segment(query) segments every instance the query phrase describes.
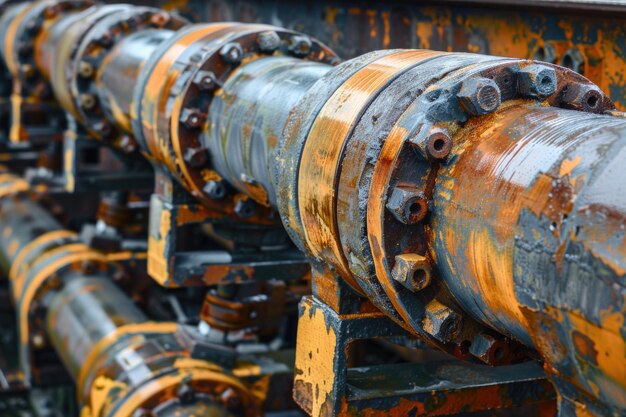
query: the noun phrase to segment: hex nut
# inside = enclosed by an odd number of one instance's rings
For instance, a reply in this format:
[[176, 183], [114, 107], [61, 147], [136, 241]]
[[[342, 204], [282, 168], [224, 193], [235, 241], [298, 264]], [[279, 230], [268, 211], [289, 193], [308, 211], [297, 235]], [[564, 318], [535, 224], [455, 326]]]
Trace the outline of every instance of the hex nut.
[[182, 404], [188, 404], [194, 401], [196, 396], [194, 391], [188, 384], [184, 383], [182, 383], [179, 387], [177, 391], [177, 396], [179, 400]]
[[185, 161], [189, 163], [192, 167], [197, 168], [201, 167], [208, 162], [208, 153], [207, 149], [203, 147], [190, 148], [191, 147], [186, 149], [184, 157]]
[[498, 339], [486, 333], [481, 333], [474, 337], [468, 351], [474, 356], [489, 365], [494, 365], [503, 364], [509, 355], [509, 349], [507, 343], [502, 339]]
[[557, 56], [555, 48], [553, 44], [549, 42], [547, 42], [541, 45], [535, 50], [533, 58], [534, 60], [546, 62], [551, 63], [555, 63]]
[[226, 189], [225, 184], [223, 180], [210, 180], [204, 185], [203, 190], [210, 198], [217, 200], [223, 199], [226, 195]]
[[603, 94], [597, 86], [590, 84], [577, 84], [569, 84], [562, 90], [560, 100], [562, 106], [568, 108], [588, 112], [598, 113], [602, 112], [604, 108], [603, 103]]
[[152, 25], [160, 28], [165, 26], [169, 21], [170, 19], [170, 15], [166, 13], [162, 12], [157, 12], [150, 17], [150, 22]]
[[96, 99], [94, 95], [90, 94], [81, 94], [79, 98], [80, 107], [86, 110], [90, 110], [94, 108], [96, 105]]
[[560, 65], [581, 74], [584, 72], [585, 59], [582, 53], [578, 48], [574, 47], [567, 50], [562, 56], [560, 61]]
[[255, 212], [255, 205], [254, 201], [248, 198], [243, 198], [238, 200], [235, 204], [234, 211], [236, 215], [242, 218], [249, 218], [253, 216]]
[[189, 109], [184, 109], [181, 114], [181, 121], [189, 128], [197, 128], [201, 126], [204, 120], [204, 114], [198, 109], [193, 108]]
[[520, 69], [518, 73], [518, 93], [527, 98], [544, 98], [550, 96], [556, 91], [557, 85], [557, 77], [554, 69], [545, 65], [537, 64], [531, 64]]
[[422, 327], [425, 332], [429, 334], [435, 339], [443, 343], [447, 343], [455, 339], [460, 333], [462, 326], [462, 316], [458, 313], [436, 300], [433, 300], [426, 305], [425, 314], [422, 323]]
[[231, 42], [226, 44], [221, 48], [220, 52], [220, 56], [229, 64], [234, 65], [240, 63], [243, 57], [243, 50], [240, 44], [236, 42]]
[[194, 84], [202, 91], [212, 91], [216, 89], [218, 85], [216, 78], [214, 73], [210, 71], [199, 71], [194, 80]]
[[258, 47], [260, 51], [265, 52], [272, 52], [276, 50], [280, 45], [281, 40], [278, 34], [274, 31], [267, 31], [259, 34], [257, 38]]
[[463, 82], [457, 97], [462, 108], [472, 115], [482, 115], [490, 113], [497, 109], [501, 102], [500, 90], [497, 84], [493, 80], [486, 78], [472, 78]]
[[415, 292], [420, 291], [427, 287], [431, 281], [431, 266], [429, 260], [423, 256], [413, 253], [408, 254], [403, 254], [395, 257], [395, 263], [392, 272], [392, 278], [410, 290]]
[[404, 186], [397, 186], [393, 191], [386, 205], [387, 209], [392, 213], [397, 220], [404, 224], [414, 224], [424, 219], [428, 211], [428, 204], [426, 199], [422, 192], [417, 188]]
[[449, 154], [452, 148], [452, 139], [447, 132], [441, 129], [433, 129], [426, 141], [425, 149], [428, 157], [432, 159], [441, 160], [446, 158]]
[[290, 50], [295, 56], [300, 57], [304, 57], [309, 54], [312, 47], [312, 42], [309, 37], [302, 35], [295, 35], [290, 38], [289, 45]]
[[83, 60], [79, 63], [78, 70], [78, 74], [83, 78], [88, 78], [92, 77], [95, 71], [94, 66], [89, 62]]

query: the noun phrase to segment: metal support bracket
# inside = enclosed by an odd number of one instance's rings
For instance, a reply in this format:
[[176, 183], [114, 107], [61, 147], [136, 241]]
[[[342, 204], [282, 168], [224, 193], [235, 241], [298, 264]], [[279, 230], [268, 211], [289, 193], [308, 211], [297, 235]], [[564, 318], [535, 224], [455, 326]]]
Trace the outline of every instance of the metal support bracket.
[[309, 414], [314, 417], [365, 415], [374, 416], [404, 415], [409, 416], [436, 416], [505, 408], [511, 408], [531, 405], [536, 416], [554, 416], [556, 412], [553, 389], [540, 366], [533, 362], [507, 366], [495, 367], [452, 359], [443, 361], [383, 365], [349, 369], [349, 343], [355, 340], [381, 338], [406, 335], [406, 332], [381, 313], [339, 314], [318, 298], [314, 296], [305, 298], [300, 302], [295, 373], [294, 399]]

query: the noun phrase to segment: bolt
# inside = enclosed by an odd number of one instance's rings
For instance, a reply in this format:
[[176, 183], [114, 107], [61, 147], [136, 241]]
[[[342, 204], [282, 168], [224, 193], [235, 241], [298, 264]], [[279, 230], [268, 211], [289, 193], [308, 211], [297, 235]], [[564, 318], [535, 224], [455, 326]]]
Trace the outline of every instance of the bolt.
[[111, 46], [113, 42], [111, 33], [107, 31], [108, 32], [103, 32], [100, 36], [94, 39], [94, 41], [96, 44], [106, 48]]
[[501, 364], [506, 361], [506, 360], [509, 355], [509, 348], [505, 340], [496, 338], [486, 333], [481, 333], [474, 337], [468, 351], [474, 356], [489, 365], [496, 365]]
[[387, 209], [391, 211], [391, 212], [397, 220], [404, 224], [414, 224], [424, 219], [428, 211], [428, 204], [426, 199], [422, 192], [416, 188], [408, 186], [397, 186], [393, 191], [386, 205]]
[[226, 408], [231, 410], [239, 406], [241, 402], [239, 396], [235, 390], [231, 388], [226, 388], [228, 389], [224, 390], [220, 396], [222, 402]]
[[602, 92], [597, 86], [589, 84], [576, 84], [568, 84], [561, 92], [560, 100], [562, 107], [588, 112], [599, 113], [603, 111], [604, 107], [604, 97]]
[[242, 218], [248, 218], [253, 216], [255, 211], [255, 204], [253, 200], [246, 198], [240, 199], [235, 203], [234, 211], [236, 215]]
[[187, 384], [186, 383], [182, 383], [178, 389], [177, 391], [177, 395], [179, 399], [182, 404], [188, 404], [194, 401], [195, 397], [195, 393], [193, 389]]
[[309, 37], [302, 35], [295, 35], [290, 38], [289, 46], [290, 50], [295, 56], [299, 57], [303, 57], [309, 54], [312, 47], [312, 42]]
[[518, 91], [522, 96], [530, 98], [544, 98], [550, 96], [556, 91], [557, 85], [557, 79], [555, 70], [553, 68], [539, 64], [532, 64], [520, 69], [518, 73]]
[[452, 146], [452, 140], [448, 133], [441, 129], [433, 129], [429, 136], [426, 140], [425, 148], [426, 154], [429, 158], [439, 160], [445, 159], [449, 154], [451, 150]]
[[79, 103], [82, 108], [86, 110], [91, 110], [95, 107], [96, 103], [96, 99], [94, 95], [90, 94], [81, 94], [79, 98]]
[[535, 52], [533, 59], [538, 61], [542, 61], [550, 63], [555, 63], [556, 59], [556, 51], [554, 47], [551, 43], [545, 43], [538, 47]]
[[208, 153], [206, 148], [202, 147], [197, 148], [187, 148], [184, 158], [186, 162], [188, 162], [192, 167], [197, 168], [207, 164], [208, 158]]
[[493, 80], [486, 78], [472, 78], [463, 82], [462, 86], [457, 96], [463, 109], [472, 115], [482, 115], [490, 113], [497, 109], [501, 101], [500, 90], [498, 86]]
[[169, 22], [170, 18], [169, 14], [162, 12], [158, 13], [154, 13], [150, 18], [150, 23], [155, 26], [160, 28], [163, 27]]
[[211, 198], [217, 200], [223, 199], [226, 195], [226, 189], [225, 184], [223, 180], [212, 180], [207, 182], [203, 188], [203, 191]]
[[137, 144], [135, 140], [131, 136], [127, 135], [123, 135], [120, 140], [119, 145], [119, 146], [124, 152], [129, 153], [134, 152], [137, 148]]
[[450, 342], [457, 337], [461, 330], [462, 324], [462, 318], [460, 314], [436, 300], [433, 300], [426, 305], [425, 315], [422, 321], [423, 330], [437, 340], [444, 343]]
[[235, 42], [231, 42], [224, 45], [220, 51], [221, 57], [229, 64], [233, 65], [238, 64], [242, 60], [243, 56], [243, 50], [240, 44]]
[[23, 75], [27, 78], [30, 78], [34, 76], [35, 75], [35, 71], [34, 67], [30, 64], [24, 64], [20, 66], [20, 70]]
[[38, 349], [41, 349], [45, 344], [45, 338], [42, 333], [36, 332], [32, 337], [32, 342], [34, 347]]
[[564, 53], [561, 58], [560, 65], [581, 74], [584, 72], [584, 56], [578, 48], [574, 47], [575, 48], [571, 48]]
[[79, 62], [78, 73], [81, 77], [85, 78], [89, 78], [92, 77], [95, 71], [94, 67], [90, 62], [84, 61]]
[[426, 257], [412, 253], [410, 254], [403, 254], [395, 257], [395, 263], [392, 272], [392, 277], [408, 289], [415, 292], [420, 291], [427, 287], [431, 281], [431, 265]]
[[111, 125], [105, 120], [101, 120], [103, 121], [98, 122], [93, 125], [93, 129], [97, 132], [103, 137], [108, 137], [113, 131]]
[[281, 40], [278, 34], [274, 31], [267, 31], [259, 34], [257, 40], [260, 51], [265, 52], [272, 52], [276, 50], [280, 45]]
[[204, 119], [204, 114], [198, 109], [193, 108], [191, 109], [184, 109], [181, 115], [181, 119], [186, 126], [190, 128], [195, 128], [200, 127]]
[[216, 78], [214, 73], [209, 71], [199, 71], [194, 80], [194, 84], [202, 91], [212, 91], [216, 89], [218, 85]]

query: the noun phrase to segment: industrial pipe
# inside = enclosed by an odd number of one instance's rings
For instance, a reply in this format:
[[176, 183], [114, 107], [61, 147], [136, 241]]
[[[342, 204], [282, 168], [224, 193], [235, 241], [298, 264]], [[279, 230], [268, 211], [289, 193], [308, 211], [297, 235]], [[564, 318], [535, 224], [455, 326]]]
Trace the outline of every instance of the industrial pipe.
[[77, 386], [79, 403], [82, 407], [81, 416], [192, 416], [197, 415], [226, 416], [255, 416], [258, 412], [258, 406], [246, 387], [225, 369], [206, 360], [193, 359], [192, 352], [193, 342], [186, 331], [174, 323], [150, 321], [112, 281], [119, 270], [118, 262], [131, 254], [121, 253], [106, 255], [94, 251], [79, 241], [75, 233], [65, 230], [25, 192], [14, 187], [22, 181], [19, 177], [4, 177], [1, 190], [13, 190], [0, 197], [0, 232], [3, 237], [0, 251], [3, 261], [3, 272], [9, 277], [16, 307], [20, 345], [20, 362], [27, 384], [38, 377], [33, 363], [37, 352], [51, 342]]
[[[97, 24], [84, 30], [83, 38], [108, 47], [98, 49], [97, 62], [108, 59], [102, 74], [94, 64], [92, 73], [70, 90], [77, 117], [94, 135], [120, 144], [113, 131], [128, 131], [129, 116], [134, 138], [156, 167], [176, 178], [198, 201], [227, 215], [257, 223], [272, 216], [272, 211], [235, 210], [242, 193], [263, 206], [275, 207], [295, 243], [310, 256], [318, 275], [337, 274], [404, 328], [442, 349], [464, 357], [472, 356], [494, 365], [514, 360], [516, 346], [502, 342], [507, 336], [538, 352], [561, 395], [563, 413], [605, 415], [626, 413], [624, 266], [626, 247], [623, 230], [626, 202], [621, 197], [625, 183], [617, 164], [624, 151], [624, 121], [605, 94], [586, 79], [566, 69], [549, 64], [479, 55], [409, 50], [390, 50], [370, 53], [337, 66], [334, 54], [320, 43], [301, 34], [269, 26], [220, 23], [185, 27], [172, 35], [165, 34], [150, 56], [128, 53], [129, 34], [147, 31], [137, 39], [157, 39], [155, 28], [176, 19], [156, 19], [145, 25], [123, 24], [126, 40], [116, 44], [115, 56], [107, 58], [108, 50], [121, 39], [105, 35]], [[122, 68], [130, 68], [131, 81], [137, 79], [132, 98], [112, 87], [97, 89]], [[77, 54], [58, 65], [73, 74], [87, 55]], [[9, 38], [3, 48], [14, 48]]]

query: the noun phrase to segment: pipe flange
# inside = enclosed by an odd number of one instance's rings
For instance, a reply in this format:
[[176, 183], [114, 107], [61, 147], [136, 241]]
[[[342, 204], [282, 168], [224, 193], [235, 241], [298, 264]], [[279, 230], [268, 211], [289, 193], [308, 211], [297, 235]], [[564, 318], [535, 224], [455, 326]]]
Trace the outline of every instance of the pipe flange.
[[[450, 72], [427, 88], [396, 122], [395, 135], [390, 134], [382, 146], [379, 157], [371, 172], [364, 174], [364, 178], [372, 177], [367, 191], [366, 221], [371, 252], [378, 254], [374, 259], [375, 269], [372, 274], [386, 291], [393, 305], [414, 331], [444, 346], [446, 350], [466, 355], [472, 352], [462, 348], [487, 329], [475, 321], [462, 316], [455, 325], [443, 333], [432, 326], [434, 317], [451, 316], [461, 316], [455, 302], [440, 292], [445, 289], [437, 282], [436, 262], [429, 251], [430, 225], [433, 220], [424, 210], [429, 210], [439, 169], [442, 164], [453, 164], [454, 160], [448, 160], [454, 135], [469, 119], [493, 113], [508, 101], [519, 100], [532, 100], [545, 105], [567, 107], [595, 113], [601, 113], [614, 107], [609, 98], [587, 80], [569, 70], [552, 65], [516, 60], [485, 60]], [[400, 267], [408, 253], [426, 259], [434, 288], [425, 290], [423, 286], [413, 287], [398, 279]], [[510, 357], [497, 357], [498, 364], [516, 360], [518, 348], [512, 348]], [[417, 204], [416, 197], [424, 204]]]
[[[238, 220], [271, 223], [278, 222], [272, 209], [260, 206], [243, 194], [236, 194], [228, 187], [216, 195], [215, 186], [223, 181], [210, 167], [208, 160], [207, 110], [215, 93], [219, 93], [220, 86], [241, 63], [269, 56], [295, 56], [317, 62], [334, 63], [337, 59], [333, 52], [320, 42], [293, 31], [266, 25], [228, 24], [199, 25], [180, 32], [162, 50], [162, 54], [146, 63], [135, 93], [133, 129], [139, 143], [150, 158], [166, 165], [189, 192], [210, 208], [229, 215]], [[179, 43], [185, 45], [185, 53], [177, 52]]]
[[108, 118], [99, 101], [96, 80], [98, 76], [98, 68], [109, 51], [126, 36], [146, 28], [156, 28], [176, 30], [188, 24], [187, 20], [177, 15], [155, 8], [129, 6], [126, 10], [108, 14], [92, 26], [84, 36], [73, 54], [73, 58], [70, 62], [71, 70], [67, 72], [67, 80], [78, 118], [91, 134], [97, 138], [117, 145], [124, 137]]
[[3, 46], [7, 52], [5, 56], [7, 65], [14, 77], [20, 80], [23, 96], [32, 96], [45, 99], [50, 97], [52, 92], [49, 84], [37, 68], [35, 53], [35, 41], [49, 23], [68, 13], [80, 11], [92, 6], [94, 2], [90, 0], [46, 0], [32, 3], [19, 13], [10, 25], [5, 41], [12, 44]]

